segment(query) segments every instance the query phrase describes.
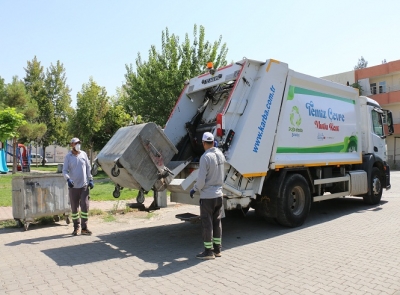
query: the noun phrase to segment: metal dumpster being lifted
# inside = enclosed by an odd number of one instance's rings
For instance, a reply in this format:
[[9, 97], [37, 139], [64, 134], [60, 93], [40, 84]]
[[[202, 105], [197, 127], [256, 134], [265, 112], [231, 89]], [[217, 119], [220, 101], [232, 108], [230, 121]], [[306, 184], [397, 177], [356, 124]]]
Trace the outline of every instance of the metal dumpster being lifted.
[[70, 224], [69, 215], [71, 211], [67, 183], [61, 174], [31, 174], [29, 175], [17, 176], [12, 179], [12, 196], [13, 218], [17, 221], [19, 226], [24, 226], [27, 231], [30, 224], [36, 218], [50, 216], [59, 217], [59, 215], [65, 215], [67, 224]]
[[178, 151], [176, 148], [157, 125], [153, 123], [147, 123], [138, 125], [124, 127], [119, 129], [99, 153], [95, 161], [111, 179], [116, 185], [116, 189], [113, 193], [114, 197], [119, 197], [119, 188], [130, 188], [137, 189], [141, 191], [149, 191], [152, 189], [159, 191], [165, 190], [167, 183], [167, 179], [171, 172], [166, 166]]

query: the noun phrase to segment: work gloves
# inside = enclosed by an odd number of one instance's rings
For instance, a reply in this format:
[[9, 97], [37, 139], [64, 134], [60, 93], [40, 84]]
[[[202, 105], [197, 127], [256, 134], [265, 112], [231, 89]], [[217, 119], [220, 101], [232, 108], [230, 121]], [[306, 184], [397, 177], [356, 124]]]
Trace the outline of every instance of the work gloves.
[[68, 186], [69, 188], [73, 188], [74, 186], [74, 182], [70, 179], [67, 180]]
[[92, 188], [93, 190], [94, 186], [93, 180], [90, 180], [88, 185], [91, 190]]
[[193, 198], [194, 198], [194, 195], [195, 191], [196, 190], [192, 189], [190, 191], [190, 197]]

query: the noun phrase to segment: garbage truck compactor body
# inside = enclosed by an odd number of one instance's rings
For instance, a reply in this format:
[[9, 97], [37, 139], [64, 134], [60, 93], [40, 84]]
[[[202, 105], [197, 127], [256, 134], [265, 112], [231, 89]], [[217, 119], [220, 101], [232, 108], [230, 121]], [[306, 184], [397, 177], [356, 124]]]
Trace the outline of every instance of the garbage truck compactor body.
[[[152, 123], [126, 127], [135, 129], [133, 135], [141, 137], [139, 145], [149, 156], [148, 165], [156, 167], [152, 182], [141, 181], [148, 188], [144, 189], [137, 179], [143, 176], [136, 166], [137, 177], [131, 181], [136, 189], [147, 190], [151, 188], [160, 191], [167, 189], [171, 192], [171, 201], [198, 205], [198, 192], [192, 200], [188, 195], [197, 177], [199, 159], [203, 152], [201, 137], [205, 131], [213, 132], [218, 145], [226, 156], [223, 203], [225, 211], [234, 210], [245, 212], [251, 207], [261, 216], [274, 219], [282, 225], [292, 227], [301, 225], [307, 217], [312, 202], [347, 196], [362, 197], [367, 204], [379, 204], [383, 189], [390, 189], [390, 172], [386, 160], [386, 149], [385, 136], [393, 133], [392, 114], [381, 108], [377, 102], [367, 97], [359, 96], [357, 89], [292, 71], [285, 63], [270, 59], [265, 62], [245, 59], [238, 62], [193, 78], [187, 82], [164, 128], [162, 136], [155, 132], [153, 137], [164, 138], [165, 143], [160, 143], [160, 147], [155, 146], [156, 138], [143, 139], [148, 132], [136, 132]], [[135, 152], [131, 153], [129, 164], [122, 165], [118, 158], [122, 155], [109, 155], [114, 137], [123, 131], [125, 139], [129, 132], [119, 130], [100, 153], [96, 161], [101, 167], [107, 155], [118, 169], [123, 170], [134, 162]], [[118, 186], [130, 186], [115, 177], [109, 175]], [[170, 145], [169, 152], [161, 152]], [[140, 155], [141, 161], [146, 157]]]

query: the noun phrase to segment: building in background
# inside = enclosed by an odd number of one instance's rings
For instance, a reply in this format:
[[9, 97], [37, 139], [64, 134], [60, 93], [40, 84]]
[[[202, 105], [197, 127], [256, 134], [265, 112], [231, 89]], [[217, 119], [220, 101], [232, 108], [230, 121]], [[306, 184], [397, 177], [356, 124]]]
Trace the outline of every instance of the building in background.
[[399, 169], [400, 167], [400, 60], [388, 62], [385, 59], [382, 64], [375, 66], [332, 75], [323, 77], [321, 78], [346, 85], [351, 85], [356, 82], [358, 82], [362, 90], [360, 95], [367, 96], [377, 101], [383, 108], [391, 111], [393, 116], [394, 130], [394, 134], [386, 138], [388, 153], [388, 162], [390, 166]]
[[[56, 145], [51, 145], [47, 147], [46, 148], [46, 154], [45, 158], [49, 161], [46, 163], [62, 163], [64, 162], [64, 158], [70, 149], [68, 148]], [[43, 149], [41, 146], [27, 145], [28, 146], [26, 147], [31, 149], [31, 153], [38, 154], [42, 156], [43, 156]], [[10, 163], [14, 160], [13, 159], [11, 155], [7, 154], [6, 160], [9, 164]], [[12, 152], [12, 148], [8, 150]]]

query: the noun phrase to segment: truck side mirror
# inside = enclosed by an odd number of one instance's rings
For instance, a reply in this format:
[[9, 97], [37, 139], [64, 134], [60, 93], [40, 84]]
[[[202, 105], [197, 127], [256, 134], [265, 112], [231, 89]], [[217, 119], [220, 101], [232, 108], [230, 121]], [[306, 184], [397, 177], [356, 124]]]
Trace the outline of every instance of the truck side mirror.
[[385, 114], [386, 118], [386, 123], [388, 127], [389, 136], [390, 134], [391, 136], [394, 132], [394, 129], [392, 113], [390, 110], [383, 110]]

